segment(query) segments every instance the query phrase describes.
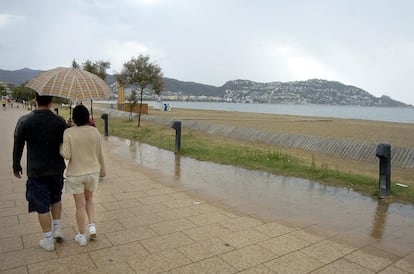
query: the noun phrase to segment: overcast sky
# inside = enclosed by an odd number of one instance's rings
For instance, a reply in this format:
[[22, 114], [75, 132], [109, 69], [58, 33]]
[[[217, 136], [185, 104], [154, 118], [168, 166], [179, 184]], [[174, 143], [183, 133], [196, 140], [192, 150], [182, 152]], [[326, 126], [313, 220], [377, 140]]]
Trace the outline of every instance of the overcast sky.
[[60, 66], [70, 67], [74, 58], [80, 64], [87, 60], [103, 60], [111, 62], [109, 73], [120, 72], [124, 63], [140, 54], [149, 55], [152, 62], [160, 66], [165, 77], [217, 86], [222, 86], [227, 80], [244, 79], [260, 82], [307, 80], [313, 78], [332, 80], [359, 87], [376, 96], [387, 95], [397, 100], [414, 105], [414, 0], [292, 0], [286, 1], [270, 0], [52, 0], [0, 0], [0, 69], [14, 70], [26, 67], [33, 69], [47, 70]]

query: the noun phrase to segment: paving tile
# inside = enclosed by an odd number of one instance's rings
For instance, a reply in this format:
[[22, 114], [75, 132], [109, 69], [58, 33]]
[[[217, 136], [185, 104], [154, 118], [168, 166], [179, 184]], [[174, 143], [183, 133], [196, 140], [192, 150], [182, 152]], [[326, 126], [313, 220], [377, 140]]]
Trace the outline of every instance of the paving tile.
[[[171, 194], [175, 192], [175, 190], [171, 188], [162, 186], [164, 187], [157, 188], [155, 189], [151, 189], [143, 190], [144, 193], [149, 196], [154, 196], [158, 195]], [[173, 198], [169, 196], [167, 196], [170, 198]]]
[[201, 203], [203, 204], [196, 205], [195, 204], [193, 208], [196, 213], [197, 214], [201, 214], [215, 211], [219, 211], [217, 210], [219, 209], [209, 204], [205, 204]]
[[172, 198], [166, 194], [163, 195], [162, 195], [143, 197], [137, 198], [137, 200], [141, 202], [143, 204], [149, 205], [166, 202], [168, 201], [172, 201], [174, 199]]
[[215, 212], [210, 212], [202, 214], [199, 214], [192, 216], [187, 217], [186, 219], [190, 220], [193, 223], [199, 226], [208, 224], [215, 223], [222, 221], [228, 220], [230, 218], [218, 211], [213, 211]]
[[236, 249], [222, 240], [218, 238], [209, 239], [204, 241], [193, 243], [193, 244], [178, 248], [178, 250], [189, 258], [193, 262], [199, 261], [210, 257], [228, 252]]
[[156, 213], [163, 219], [166, 220], [170, 220], [182, 218], [195, 215], [196, 214], [192, 207], [184, 207], [182, 208], [176, 208], [165, 210]]
[[194, 207], [197, 205], [199, 205], [198, 202], [193, 199], [189, 198], [188, 196], [184, 198], [181, 198], [177, 199], [173, 194], [167, 195], [173, 199], [162, 203], [165, 205], [169, 208], [173, 208], [176, 209], [181, 208]]
[[388, 267], [383, 270], [377, 273], [382, 274], [405, 274], [414, 273], [412, 272], [408, 272], [401, 269], [393, 266], [390, 266]]
[[23, 248], [23, 245], [21, 237], [12, 237], [10, 238], [6, 238], [0, 239], [0, 253], [6, 252], [19, 250]]
[[290, 273], [294, 274], [298, 273], [308, 273], [324, 265], [323, 263], [299, 251], [298, 252], [294, 252], [275, 259], [271, 261], [264, 264], [267, 267], [273, 270], [277, 273]]
[[181, 267], [169, 271], [169, 273], [174, 274], [188, 274], [199, 273], [199, 274], [203, 273], [207, 274], [212, 273], [218, 273], [222, 274], [231, 273], [236, 273], [237, 271], [235, 268], [216, 257], [213, 257], [194, 263]]
[[154, 254], [146, 256], [136, 257], [138, 256], [130, 257], [127, 262], [137, 273], [157, 273], [166, 271], [174, 269], [191, 263], [191, 261], [182, 254], [176, 250], [170, 250], [163, 252]]
[[77, 273], [92, 270], [94, 270], [96, 267], [90, 257], [86, 254], [77, 254], [79, 255], [70, 256], [54, 260], [50, 260], [43, 262], [28, 265], [29, 273]]
[[135, 216], [139, 216], [145, 214], [153, 214], [157, 213], [161, 211], [169, 210], [169, 209], [166, 205], [160, 204], [153, 204], [151, 205], [143, 205], [135, 207], [129, 208], [127, 209]]
[[264, 234], [257, 231], [258, 230], [251, 229], [247, 229], [245, 230], [239, 231], [228, 234], [225, 235], [220, 237], [223, 241], [237, 248], [239, 248], [250, 245], [269, 239], [269, 237]]
[[25, 213], [27, 214], [22, 214], [18, 215], [19, 224], [34, 223], [38, 223], [38, 221], [37, 214], [31, 213]]
[[164, 219], [159, 216], [155, 214], [143, 214], [143, 215], [126, 218], [120, 219], [118, 220], [120, 224], [124, 227], [128, 229], [134, 228], [139, 226], [143, 226], [151, 224], [158, 223], [164, 221]]
[[0, 217], [0, 230], [2, 227], [13, 226], [19, 224], [18, 216], [16, 215], [12, 216], [10, 216]]
[[0, 239], [4, 238], [15, 237], [19, 236], [23, 234], [30, 234], [37, 231], [40, 231], [40, 225], [37, 223], [29, 223], [27, 224], [20, 224], [9, 226], [3, 226], [0, 230]]
[[97, 222], [101, 222], [110, 220], [126, 218], [135, 216], [128, 210], [130, 209], [119, 209], [117, 210], [107, 211], [101, 212], [98, 214], [96, 214], [96, 220]]
[[255, 229], [269, 236], [270, 237], [274, 237], [278, 236], [297, 230], [297, 228], [284, 225], [277, 222], [271, 222], [273, 223], [268, 223], [261, 226], [255, 227]]
[[175, 200], [185, 200], [187, 199], [191, 200], [191, 204], [193, 204], [193, 202], [203, 202], [197, 199], [192, 199], [187, 192], [183, 191], [178, 191], [180, 192], [175, 191], [175, 192], [168, 195], [169, 196]]
[[191, 238], [196, 241], [201, 241], [222, 236], [233, 232], [221, 224], [216, 223], [208, 225], [182, 231], [182, 232]]
[[16, 215], [23, 214], [27, 213], [27, 206], [21, 206], [17, 207], [12, 207], [2, 208], [0, 211], [0, 217], [3, 217]]
[[257, 244], [267, 249], [280, 256], [303, 248], [310, 245], [309, 243], [305, 241], [288, 234], [284, 234], [284, 235], [266, 240], [259, 243]]
[[338, 274], [342, 273], [346, 274], [350, 273], [357, 274], [371, 274], [375, 273], [375, 272], [362, 267], [345, 259], [340, 259], [325, 266], [311, 273], [316, 274], [327, 274], [338, 273]]
[[195, 225], [191, 222], [183, 218], [180, 219], [172, 220], [149, 225], [150, 228], [160, 235], [163, 235], [179, 231], [190, 229], [195, 227]]
[[237, 217], [229, 219], [223, 220], [225, 221], [220, 221], [221, 224], [229, 229], [233, 231], [236, 231], [245, 230], [245, 229], [259, 226], [264, 224], [262, 222], [256, 219], [249, 217], [244, 216], [242, 217]]
[[238, 270], [242, 270], [247, 269], [275, 258], [277, 257], [277, 255], [262, 247], [258, 245], [252, 245], [247, 247], [246, 247], [229, 252], [224, 254], [218, 255], [218, 257], [234, 267]]
[[348, 260], [366, 268], [376, 272], [380, 271], [399, 259], [399, 257], [394, 254], [369, 246], [362, 249], [356, 251], [344, 257]]
[[5, 270], [11, 268], [21, 267], [26, 265], [48, 260], [56, 259], [57, 255], [55, 251], [48, 252], [43, 250], [38, 246], [37, 248], [23, 249], [16, 251], [2, 253], [0, 257], [0, 270]]
[[113, 245], [125, 244], [125, 243], [137, 241], [150, 238], [155, 237], [157, 236], [155, 232], [147, 227], [146, 226], [142, 226], [140, 227], [136, 227], [119, 231], [112, 232], [108, 233], [106, 233], [106, 235]]
[[112, 196], [118, 201], [122, 201], [132, 199], [137, 199], [139, 202], [141, 198], [147, 198], [148, 196], [147, 194], [142, 191], [136, 191], [134, 192], [123, 192], [113, 193]]
[[71, 237], [65, 237], [63, 243], [56, 243], [55, 248], [56, 246], [56, 252], [59, 258], [76, 255], [80, 253], [88, 253], [92, 251], [108, 248], [113, 246], [112, 244], [106, 236], [102, 234], [98, 234], [98, 236], [94, 241], [89, 241], [87, 246], [80, 246], [74, 239], [74, 234], [72, 234]]
[[337, 243], [331, 240], [325, 240], [320, 242], [319, 242], [310, 246], [301, 249], [301, 253], [302, 252], [312, 257], [325, 263], [329, 263], [342, 257], [354, 251], [355, 250], [346, 245]]
[[112, 220], [111, 220], [96, 222], [97, 235], [104, 234], [109, 232], [113, 232], [118, 231], [125, 229], [125, 227], [123, 227], [119, 221], [119, 220], [114, 219]]
[[169, 234], [145, 240], [142, 240], [141, 243], [146, 249], [152, 253], [154, 253], [171, 249], [175, 249], [183, 246], [190, 245], [194, 243], [194, 241], [184, 234], [180, 232], [176, 232], [176, 233]]
[[123, 245], [119, 245], [93, 251], [89, 252], [89, 254], [92, 259], [97, 266], [102, 267], [109, 265], [112, 265], [120, 263], [125, 263], [129, 258], [145, 256], [150, 253], [138, 242], [132, 242]]
[[277, 273], [268, 268], [262, 265], [258, 265], [240, 272], [237, 273], [242, 274], [274, 274]]
[[392, 265], [398, 268], [408, 272], [410, 273], [414, 273], [414, 262], [410, 262], [408, 261], [404, 258], [399, 260], [394, 264]]
[[27, 274], [29, 273], [26, 266], [21, 266], [23, 267], [12, 268], [5, 270], [0, 271], [0, 274]]
[[325, 239], [326, 239], [326, 237], [316, 234], [317, 233], [308, 232], [304, 230], [295, 230], [297, 231], [290, 232], [287, 234], [299, 239], [300, 239], [307, 242], [312, 244], [315, 243], [319, 242]]
[[89, 270], [83, 273], [87, 274], [112, 274], [116, 273], [129, 274], [134, 274], [136, 273], [128, 264], [124, 262], [125, 263], [113, 263], [108, 265], [100, 266], [93, 270]]
[[104, 210], [110, 210], [121, 209], [139, 206], [142, 205], [140, 202], [135, 199], [129, 199], [127, 200], [118, 201], [104, 202], [100, 204], [106, 209]]
[[102, 191], [99, 187], [96, 195], [94, 195], [94, 201], [96, 204], [101, 203], [110, 202], [114, 202], [118, 200], [114, 197], [112, 192], [107, 193], [107, 194]]
[[13, 207], [15, 207], [15, 201], [13, 200], [0, 200], [0, 209], [8, 208]]

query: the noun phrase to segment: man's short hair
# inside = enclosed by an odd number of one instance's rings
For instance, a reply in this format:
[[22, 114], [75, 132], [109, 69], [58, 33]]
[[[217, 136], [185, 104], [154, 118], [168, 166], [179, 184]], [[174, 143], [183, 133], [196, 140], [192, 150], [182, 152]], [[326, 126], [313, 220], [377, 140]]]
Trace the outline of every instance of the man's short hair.
[[48, 104], [52, 102], [53, 98], [53, 96], [42, 96], [37, 93], [36, 94], [36, 99], [38, 106], [47, 106]]

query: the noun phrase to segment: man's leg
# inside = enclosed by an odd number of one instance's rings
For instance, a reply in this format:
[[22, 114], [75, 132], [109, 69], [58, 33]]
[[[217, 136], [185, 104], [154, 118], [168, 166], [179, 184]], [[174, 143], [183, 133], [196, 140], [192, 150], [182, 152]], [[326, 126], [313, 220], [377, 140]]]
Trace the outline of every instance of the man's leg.
[[60, 201], [51, 205], [51, 213], [54, 220], [60, 220], [61, 216], [62, 206], [62, 202]]
[[44, 234], [44, 238], [39, 242], [40, 245], [44, 250], [51, 251], [55, 250], [55, 245], [53, 237], [53, 233], [51, 227], [52, 222], [51, 221], [51, 216], [50, 212], [46, 212], [48, 213], [38, 213], [38, 219], [42, 230]]
[[44, 234], [45, 233], [50, 232], [52, 231], [51, 224], [52, 226], [51, 216], [50, 212], [46, 212], [48, 213], [38, 213], [38, 218], [41, 228]]
[[61, 228], [61, 223], [60, 223], [62, 207], [62, 202], [60, 201], [51, 205], [51, 213], [53, 220], [53, 236], [56, 240], [58, 242], [62, 242], [63, 240], [63, 234]]

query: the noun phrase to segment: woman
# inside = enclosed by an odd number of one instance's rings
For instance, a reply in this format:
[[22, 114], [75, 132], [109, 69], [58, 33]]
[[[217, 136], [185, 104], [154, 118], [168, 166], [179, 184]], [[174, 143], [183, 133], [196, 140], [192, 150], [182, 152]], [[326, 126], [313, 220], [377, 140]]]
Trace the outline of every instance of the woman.
[[82, 246], [86, 246], [88, 242], [87, 231], [90, 238], [96, 238], [95, 213], [95, 209], [93, 199], [93, 194], [97, 189], [99, 178], [105, 176], [105, 168], [101, 145], [101, 137], [99, 131], [94, 127], [89, 125], [89, 111], [84, 105], [78, 105], [73, 110], [73, 121], [76, 125], [65, 130], [63, 138], [63, 143], [60, 150], [61, 155], [66, 159], [69, 160], [66, 172], [65, 191], [73, 195], [76, 207], [76, 216], [79, 232], [74, 239]]

